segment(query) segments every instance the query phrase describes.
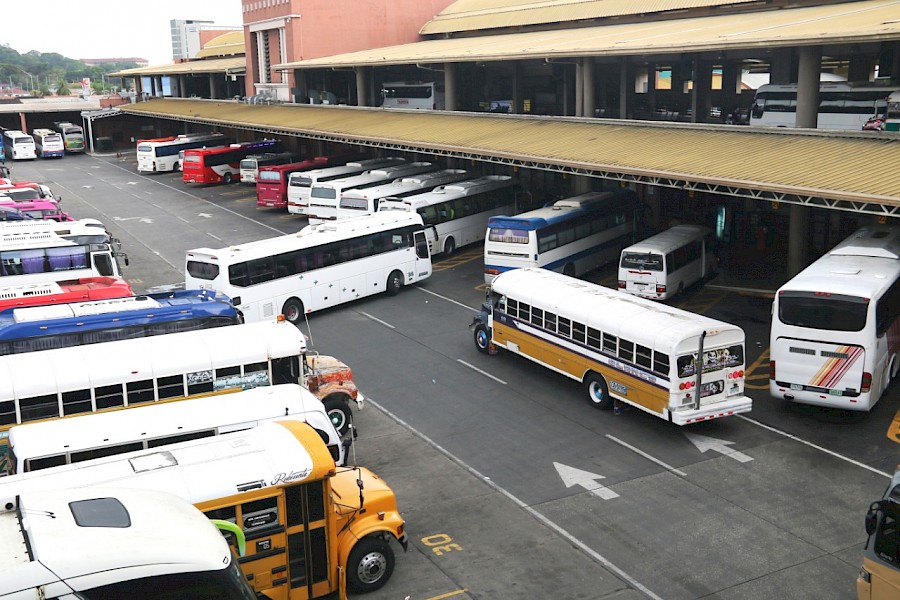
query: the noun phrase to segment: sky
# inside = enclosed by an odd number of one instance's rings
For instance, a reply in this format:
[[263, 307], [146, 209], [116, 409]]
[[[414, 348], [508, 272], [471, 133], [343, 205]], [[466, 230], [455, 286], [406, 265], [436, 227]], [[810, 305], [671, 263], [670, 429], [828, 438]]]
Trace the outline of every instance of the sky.
[[34, 50], [44, 53], [55, 52], [72, 59], [91, 58], [140, 57], [147, 59], [150, 65], [172, 63], [171, 37], [169, 21], [173, 19], [205, 20], [214, 21], [214, 25], [242, 27], [241, 0], [153, 0], [149, 2], [136, 2], [132, 0], [13, 0], [4, 13], [0, 44], [7, 45], [22, 54]]

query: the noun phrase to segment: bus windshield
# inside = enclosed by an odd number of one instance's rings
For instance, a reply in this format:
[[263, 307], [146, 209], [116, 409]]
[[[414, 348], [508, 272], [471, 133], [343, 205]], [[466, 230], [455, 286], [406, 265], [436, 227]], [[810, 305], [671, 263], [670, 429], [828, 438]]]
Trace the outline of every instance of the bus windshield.
[[848, 295], [793, 291], [784, 291], [779, 296], [779, 320], [786, 325], [815, 329], [837, 331], [861, 331], [866, 327], [869, 299]]

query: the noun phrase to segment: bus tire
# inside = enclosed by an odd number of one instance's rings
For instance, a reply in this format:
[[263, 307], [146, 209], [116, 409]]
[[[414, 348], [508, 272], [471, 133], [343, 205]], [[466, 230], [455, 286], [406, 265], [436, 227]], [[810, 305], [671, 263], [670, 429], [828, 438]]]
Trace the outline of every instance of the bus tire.
[[484, 324], [478, 324], [475, 329], [474, 334], [474, 342], [479, 352], [486, 354], [490, 354], [490, 334], [487, 328]]
[[351, 427], [353, 419], [352, 411], [346, 398], [340, 395], [327, 396], [323, 401], [324, 408], [335, 429], [342, 438]]
[[387, 294], [393, 296], [398, 295], [403, 285], [403, 275], [398, 271], [392, 271], [387, 280], [386, 289]]
[[301, 321], [304, 314], [304, 310], [302, 302], [296, 298], [289, 298], [284, 304], [282, 310], [282, 314], [287, 321], [295, 324]]
[[600, 375], [596, 373], [591, 373], [585, 378], [584, 383], [588, 398], [592, 406], [601, 410], [609, 410], [613, 408], [613, 399], [609, 396], [608, 386], [604, 378]]
[[576, 272], [575, 267], [573, 263], [567, 263], [564, 267], [562, 273], [567, 276], [571, 277], [575, 277]]
[[172, 171], [170, 172], [175, 172], [180, 171], [180, 166], [178, 162], [175, 162], [173, 165]]
[[223, 176], [223, 180], [225, 184], [231, 184], [233, 180], [232, 173], [228, 172]]
[[444, 254], [447, 256], [451, 256], [455, 252], [456, 248], [455, 241], [452, 237], [448, 237], [445, 242], [444, 247]]
[[380, 589], [390, 578], [394, 567], [395, 557], [388, 541], [380, 537], [368, 536], [358, 541], [349, 554], [347, 568], [347, 585], [350, 591], [357, 593], [368, 593]]

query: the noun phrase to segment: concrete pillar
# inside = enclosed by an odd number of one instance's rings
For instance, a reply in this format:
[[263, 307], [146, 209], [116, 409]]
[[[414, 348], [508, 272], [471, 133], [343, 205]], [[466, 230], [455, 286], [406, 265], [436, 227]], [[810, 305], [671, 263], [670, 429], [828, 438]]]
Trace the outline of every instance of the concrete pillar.
[[183, 98], [188, 98], [187, 85], [187, 76], [183, 75], [179, 75], [173, 79], [177, 82], [176, 84], [178, 88], [178, 97]]
[[[647, 110], [654, 111], [656, 107], [657, 97], [656, 79], [657, 73], [657, 63], [653, 62], [647, 62], [647, 76], [648, 78], [646, 96], [647, 100], [646, 105]], [[620, 116], [624, 119], [624, 114]]]
[[799, 49], [798, 84], [796, 116], [796, 127], [816, 128], [819, 105], [819, 84], [821, 65], [822, 50], [821, 46], [804, 46]]
[[867, 82], [872, 80], [873, 72], [873, 61], [871, 56], [855, 54], [850, 56], [848, 72], [848, 80], [852, 82]]
[[583, 116], [588, 117], [595, 117], [595, 87], [594, 78], [595, 70], [593, 57], [586, 57], [582, 59], [583, 101]]
[[723, 117], [726, 117], [738, 107], [739, 103], [738, 97], [741, 89], [741, 61], [727, 60], [722, 64], [722, 75], [721, 106], [723, 113]]
[[797, 274], [807, 265], [808, 247], [808, 208], [805, 206], [792, 204], [790, 208], [787, 271], [787, 276], [790, 278]]
[[779, 48], [772, 51], [770, 62], [770, 83], [777, 84], [787, 84], [794, 81], [793, 57], [792, 48]]
[[296, 70], [295, 73], [296, 86], [295, 95], [295, 102], [308, 103], [309, 101], [307, 74], [306, 70]]
[[574, 196], [592, 191], [594, 178], [585, 176], [574, 176], [573, 185], [573, 190]]
[[694, 58], [692, 65], [692, 81], [693, 83], [691, 96], [692, 122], [697, 123], [705, 123], [709, 115], [711, 86], [712, 66], [710, 61]]
[[209, 96], [211, 99], [215, 99], [219, 98], [218, 79], [221, 75], [220, 74], [210, 73], [208, 77], [209, 85]]
[[458, 78], [458, 66], [454, 63], [444, 63], [444, 70], [445, 105], [446, 111], [453, 111], [457, 110], [458, 104], [458, 96], [457, 92]]
[[365, 67], [355, 67], [357, 103], [357, 106], [369, 106], [367, 94], [367, 73], [368, 69]]
[[584, 59], [578, 57], [575, 61], [575, 116], [580, 117], [584, 116]]
[[513, 61], [511, 67], [511, 103], [510, 112], [516, 114], [524, 114], [524, 103], [521, 76], [521, 65], [519, 61]]
[[879, 71], [878, 74], [880, 78], [890, 78], [891, 81], [896, 82], [900, 81], [900, 43], [893, 41], [891, 42], [882, 42], [878, 58]]
[[24, 132], [28, 132], [28, 128], [27, 124], [26, 115], [23, 111], [18, 113], [20, 120], [20, 131]]
[[627, 56], [620, 59], [619, 78], [619, 117], [623, 119], [632, 118], [629, 102], [630, 95], [629, 85], [633, 86], [633, 82], [629, 81], [629, 65]]

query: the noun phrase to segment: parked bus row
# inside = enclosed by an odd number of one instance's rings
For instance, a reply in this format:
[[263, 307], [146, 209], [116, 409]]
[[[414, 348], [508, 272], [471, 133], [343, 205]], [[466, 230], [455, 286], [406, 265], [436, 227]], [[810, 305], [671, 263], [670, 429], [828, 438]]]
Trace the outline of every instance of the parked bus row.
[[2, 129], [2, 142], [0, 155], [7, 160], [29, 160], [37, 158], [47, 158], [62, 157], [67, 152], [72, 153], [83, 152], [84, 148], [83, 131], [81, 127], [68, 122], [56, 122], [49, 128], [34, 128], [30, 134], [25, 131], [10, 129]]

